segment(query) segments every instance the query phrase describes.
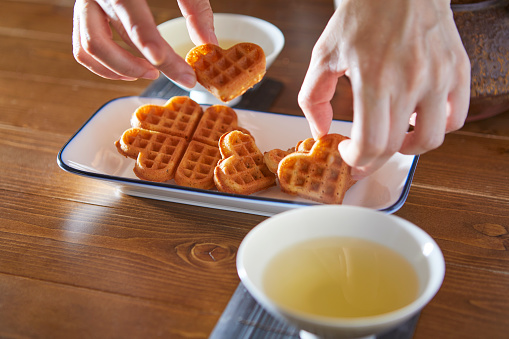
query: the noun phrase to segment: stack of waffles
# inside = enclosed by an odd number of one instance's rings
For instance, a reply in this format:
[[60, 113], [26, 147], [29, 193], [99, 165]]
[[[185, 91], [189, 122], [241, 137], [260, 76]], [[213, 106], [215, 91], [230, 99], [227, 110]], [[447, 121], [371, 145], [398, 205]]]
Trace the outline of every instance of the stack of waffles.
[[246, 194], [265, 189], [270, 181], [273, 185], [276, 177], [268, 170], [263, 162], [263, 154], [257, 149], [253, 139], [248, 131], [238, 126], [238, 119], [234, 110], [228, 106], [218, 105], [211, 106], [203, 111], [200, 105], [187, 97], [180, 96], [171, 98], [164, 106], [152, 105], [142, 105], [133, 114], [131, 121], [132, 128], [126, 130], [115, 144], [119, 152], [125, 156], [136, 159], [134, 173], [141, 179], [150, 181], [163, 182], [174, 179], [177, 185], [205, 189], [212, 189], [216, 187], [214, 180], [214, 173], [216, 166], [222, 155], [229, 157], [240, 152], [237, 145], [230, 147], [223, 143], [220, 149], [219, 139], [230, 132], [237, 130], [238, 134], [243, 136], [243, 140], [251, 140], [250, 154], [242, 153], [243, 160], [257, 164], [259, 172], [265, 174], [268, 178], [247, 179], [251, 170], [246, 169], [244, 173], [230, 182], [238, 182], [242, 176], [245, 181], [240, 190], [238, 183], [233, 189], [228, 185], [221, 184], [221, 189], [227, 192]]

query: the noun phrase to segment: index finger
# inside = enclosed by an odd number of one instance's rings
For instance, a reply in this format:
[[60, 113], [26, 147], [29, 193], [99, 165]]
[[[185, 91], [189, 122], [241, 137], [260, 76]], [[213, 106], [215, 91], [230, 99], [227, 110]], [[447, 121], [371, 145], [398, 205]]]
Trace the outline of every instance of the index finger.
[[298, 95], [298, 103], [307, 119], [314, 138], [317, 139], [327, 134], [331, 125], [333, 114], [333, 110], [330, 102], [333, 97], [337, 83], [338, 75], [314, 62], [312, 57], [309, 68], [307, 72], [300, 91]]
[[146, 2], [138, 0], [124, 0], [118, 1], [114, 9], [131, 40], [141, 53], [155, 66], [170, 78], [188, 87], [193, 87], [196, 82], [194, 70], [177, 54], [173, 50], [160, 34], [158, 30], [151, 12]]

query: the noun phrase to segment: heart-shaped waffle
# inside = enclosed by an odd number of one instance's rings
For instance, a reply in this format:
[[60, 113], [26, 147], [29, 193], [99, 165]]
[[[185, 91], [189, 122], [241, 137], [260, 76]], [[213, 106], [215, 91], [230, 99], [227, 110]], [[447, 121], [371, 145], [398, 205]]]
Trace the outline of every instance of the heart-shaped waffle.
[[119, 140], [115, 143], [119, 152], [124, 155], [133, 158], [137, 160], [134, 169], [135, 174], [139, 177], [150, 181], [163, 182], [172, 179], [176, 169], [186, 149], [187, 143], [185, 139], [167, 134], [138, 128], [132, 128], [125, 131]]
[[275, 185], [275, 175], [268, 169], [263, 160], [263, 155], [255, 144], [254, 140], [251, 136], [240, 131], [236, 130], [225, 134], [219, 139], [219, 147], [222, 157], [215, 168], [214, 175], [214, 179], [217, 189], [224, 192], [242, 194], [251, 194]]
[[291, 148], [286, 151], [279, 149], [273, 149], [269, 151], [264, 153], [264, 161], [271, 172], [277, 174], [278, 166], [281, 160], [288, 155], [295, 152], [309, 152], [311, 149], [315, 141], [313, 138], [309, 138], [298, 142], [296, 146]]
[[260, 81], [263, 77], [266, 71], [266, 59], [263, 49], [258, 45], [251, 43], [239, 43], [226, 50], [216, 45], [208, 44], [197, 46], [190, 50], [186, 56], [186, 60], [194, 69], [197, 77], [197, 81], [211, 93], [224, 102], [228, 102], [241, 95]]
[[346, 192], [356, 181], [351, 178], [351, 168], [341, 158], [338, 148], [339, 143], [348, 138], [338, 134], [329, 134], [315, 141], [309, 152], [295, 152], [283, 158], [279, 164], [277, 173], [280, 186], [283, 192], [300, 196], [315, 201], [331, 204], [342, 204]]
[[221, 105], [213, 105], [206, 109], [193, 135], [193, 140], [199, 141], [206, 144], [216, 147], [218, 147], [218, 143], [220, 138], [223, 134], [231, 131], [238, 127], [238, 120], [237, 115], [233, 109], [227, 106]]
[[214, 170], [217, 163], [221, 158], [220, 152], [218, 146], [213, 146], [192, 140], [188, 146], [184, 156], [179, 164], [175, 174], [175, 181], [178, 185], [204, 189], [211, 189], [215, 187], [214, 180]]
[[[215, 187], [214, 180], [214, 169], [217, 163], [221, 158], [218, 145], [219, 138], [225, 133], [238, 128], [237, 124], [238, 118], [233, 108], [221, 105], [210, 106], [204, 113], [199, 105], [188, 97], [174, 97], [162, 106], [152, 105], [142, 105], [134, 113], [131, 120], [132, 126], [142, 126], [127, 130], [115, 144], [121, 154], [138, 160], [133, 171], [141, 179], [155, 181], [165, 181], [173, 179], [179, 185], [204, 189], [211, 189]], [[165, 144], [174, 145], [175, 149], [170, 148]]]
[[221, 158], [218, 146], [218, 141], [223, 134], [236, 128], [238, 119], [234, 110], [228, 106], [218, 105], [213, 105], [206, 109], [195, 131], [190, 144], [175, 174], [175, 181], [178, 185], [206, 189], [211, 189], [215, 187], [214, 180], [214, 169], [217, 163]]
[[268, 168], [271, 172], [277, 174], [277, 171], [279, 163], [284, 157], [296, 151], [295, 150], [294, 148], [293, 148], [286, 151], [279, 149], [273, 149], [264, 153], [264, 161]]
[[203, 112], [201, 106], [187, 97], [181, 96], [176, 96], [167, 101], [163, 106], [153, 105], [149, 104], [140, 106], [134, 113], [131, 119], [131, 123], [132, 127], [136, 127], [181, 137], [190, 140], [201, 117]]
[[314, 138], [308, 138], [304, 140], [298, 142], [295, 148], [296, 148], [296, 151], [301, 152], [309, 152], [312, 148], [315, 142]]

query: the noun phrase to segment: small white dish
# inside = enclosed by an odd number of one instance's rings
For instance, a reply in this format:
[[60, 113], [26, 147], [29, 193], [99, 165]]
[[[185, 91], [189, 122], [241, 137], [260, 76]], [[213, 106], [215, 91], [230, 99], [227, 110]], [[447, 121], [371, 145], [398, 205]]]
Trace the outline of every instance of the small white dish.
[[[441, 250], [433, 239], [419, 227], [401, 218], [362, 207], [338, 205], [324, 205], [303, 208], [282, 213], [265, 220], [250, 231], [241, 243], [237, 255], [237, 266], [239, 277], [246, 288], [257, 302], [274, 316], [292, 324], [301, 330], [301, 338], [356, 338], [370, 336], [387, 331], [401, 324], [419, 312], [437, 293], [443, 281], [445, 270], [445, 263]], [[414, 267], [419, 283], [419, 293], [412, 303], [394, 311], [374, 316], [353, 318], [335, 318], [308, 314], [286, 308], [272, 301], [266, 294], [263, 282], [266, 266], [277, 254], [293, 245], [314, 239], [315, 238], [349, 237], [358, 238], [381, 244], [401, 254]]]
[[[58, 163], [61, 168], [69, 172], [103, 180], [113, 184], [123, 193], [143, 197], [208, 207], [269, 216], [290, 209], [317, 204], [318, 203], [281, 192], [279, 186], [250, 195], [229, 194], [211, 190], [203, 190], [175, 185], [174, 180], [164, 183], [151, 182], [138, 179], [133, 172], [135, 160], [120, 155], [113, 143], [130, 127], [130, 120], [133, 113], [139, 106], [150, 103], [163, 106], [167, 99], [139, 97], [134, 96], [115, 99], [105, 104], [88, 120], [64, 146], [58, 154]], [[343, 203], [348, 205], [362, 206], [391, 213], [399, 209], [406, 199], [417, 163], [418, 156], [410, 156], [397, 153], [382, 168], [372, 175], [358, 182], [347, 192]], [[257, 145], [262, 152], [276, 148], [287, 149], [295, 146], [298, 141], [311, 137], [308, 122], [304, 117], [236, 109], [240, 126], [249, 130], [255, 138]], [[343, 121], [333, 121], [330, 132], [350, 135], [351, 123]]]
[[[280, 53], [284, 45], [285, 41], [283, 33], [274, 25], [264, 20], [254, 17], [244, 15], [225, 13], [214, 13], [214, 24], [215, 32], [221, 47], [226, 48], [231, 47], [232, 43], [249, 42], [257, 44], [264, 50], [266, 57], [266, 68], [269, 68]], [[158, 25], [158, 29], [162, 36], [178, 54], [184, 57], [187, 53], [194, 45], [189, 36], [186, 25], [186, 21], [184, 17], [180, 17], [165, 22]], [[174, 82], [178, 87], [190, 92], [190, 98], [201, 104], [225, 104], [208, 92], [204, 87], [199, 84], [192, 88], [185, 87], [178, 83]], [[230, 106], [235, 106], [242, 98], [238, 97], [226, 104]], [[227, 44], [222, 47], [222, 43]]]

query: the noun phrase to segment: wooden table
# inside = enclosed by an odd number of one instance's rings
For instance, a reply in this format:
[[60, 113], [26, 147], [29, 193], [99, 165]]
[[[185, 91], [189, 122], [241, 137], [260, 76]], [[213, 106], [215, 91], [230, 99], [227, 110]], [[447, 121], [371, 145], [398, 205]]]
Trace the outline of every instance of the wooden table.
[[[0, 255], [0, 338], [145, 338], [162, 337], [205, 338], [210, 334], [239, 282], [235, 267], [236, 250], [246, 233], [266, 217], [171, 203], [116, 194], [114, 188], [100, 181], [67, 173], [56, 165], [57, 152], [81, 125], [104, 103], [114, 98], [141, 93], [151, 82], [116, 82], [97, 77], [76, 63], [72, 55], [71, 39], [73, 2], [69, 0], [0, 0]], [[414, 338], [507, 338], [509, 331], [509, 114], [505, 113], [487, 120], [466, 124], [464, 128], [447, 136], [441, 148], [421, 156], [407, 201], [396, 214], [418, 225], [436, 239], [445, 256], [447, 272], [443, 286], [431, 303], [422, 311]], [[212, 2], [214, 11], [248, 14], [268, 20], [281, 28], [286, 38], [286, 47], [266, 75], [283, 82], [284, 88], [270, 110], [281, 113], [300, 114], [296, 98], [308, 64], [312, 47], [333, 11], [332, 0], [259, 0], [253, 1], [217, 0]], [[150, 2], [157, 24], [180, 15], [175, 1], [154, 0]], [[346, 107], [336, 118], [351, 114], [347, 82], [338, 86], [335, 103]]]

